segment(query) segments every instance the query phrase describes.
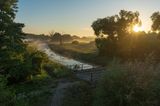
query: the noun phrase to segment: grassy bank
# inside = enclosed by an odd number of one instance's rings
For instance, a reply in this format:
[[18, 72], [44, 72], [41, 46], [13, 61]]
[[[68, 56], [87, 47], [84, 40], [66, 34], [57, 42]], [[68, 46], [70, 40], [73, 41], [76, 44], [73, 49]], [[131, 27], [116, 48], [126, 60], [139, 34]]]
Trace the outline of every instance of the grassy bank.
[[102, 57], [98, 56], [98, 52], [94, 42], [90, 43], [80, 43], [78, 44], [66, 43], [62, 45], [61, 45], [50, 43], [49, 46], [52, 50], [61, 55], [66, 56], [66, 57], [75, 59], [80, 60], [80, 61], [89, 63], [97, 65], [106, 65], [108, 62], [106, 58], [104, 57]]
[[[40, 63], [40, 68], [37, 74], [28, 76], [28, 78], [24, 81], [21, 82], [8, 85], [7, 77], [1, 76], [0, 77], [0, 93], [2, 93], [0, 96], [0, 106], [50, 106], [51, 100], [54, 94], [54, 91], [57, 86], [57, 83], [59, 79], [64, 78], [68, 78], [73, 79], [72, 74], [70, 70], [63, 66], [50, 60], [49, 59], [46, 55], [40, 52], [38, 52], [39, 54], [37, 55], [41, 55], [43, 56], [43, 60], [41, 64]], [[36, 52], [36, 49], [32, 48], [30, 48], [27, 50], [34, 52]]]
[[51, 99], [54, 93], [54, 89], [57, 85], [56, 81], [55, 79], [50, 77], [46, 74], [47, 75], [40, 75], [36, 77], [35, 77], [30, 81], [12, 86], [13, 92], [14, 90], [16, 95], [15, 106], [49, 106]]
[[159, 77], [160, 71], [160, 65], [153, 60], [153, 62], [150, 57], [143, 62], [137, 61], [132, 62], [120, 63], [119, 61], [115, 61], [111, 62], [101, 80], [100, 80], [98, 85], [94, 93], [95, 93], [94, 105], [92, 106], [159, 106], [160, 102], [159, 100], [160, 98], [160, 92], [159, 94], [160, 85], [159, 87], [160, 81]]
[[[45, 67], [46, 70], [42, 70], [42, 73], [36, 76], [31, 76], [33, 77], [29, 80], [25, 82], [17, 84], [8, 87], [15, 93], [15, 97], [14, 104], [16, 106], [50, 106], [51, 101], [54, 94], [55, 89], [57, 85], [58, 80], [62, 78], [68, 78], [68, 77], [72, 78], [71, 75], [70, 71], [64, 67], [60, 65], [55, 63], [56, 64], [51, 63], [53, 64], [47, 64]], [[46, 68], [47, 67], [49, 68]]]

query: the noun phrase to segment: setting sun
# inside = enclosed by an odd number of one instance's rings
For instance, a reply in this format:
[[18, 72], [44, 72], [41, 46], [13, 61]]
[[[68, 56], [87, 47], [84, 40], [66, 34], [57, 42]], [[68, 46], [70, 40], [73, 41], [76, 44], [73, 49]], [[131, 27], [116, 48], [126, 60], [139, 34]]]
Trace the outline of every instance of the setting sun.
[[133, 31], [136, 32], [144, 31], [144, 27], [142, 26], [136, 25], [133, 27]]

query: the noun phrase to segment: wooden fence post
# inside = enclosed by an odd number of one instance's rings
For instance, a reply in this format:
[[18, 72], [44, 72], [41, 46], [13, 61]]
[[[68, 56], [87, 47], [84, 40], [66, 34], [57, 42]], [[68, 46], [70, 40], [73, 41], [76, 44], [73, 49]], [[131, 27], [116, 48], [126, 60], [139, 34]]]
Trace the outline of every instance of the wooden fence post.
[[93, 73], [91, 71], [91, 79], [90, 79], [92, 83], [93, 79]]
[[81, 66], [81, 70], [83, 71], [83, 63]]

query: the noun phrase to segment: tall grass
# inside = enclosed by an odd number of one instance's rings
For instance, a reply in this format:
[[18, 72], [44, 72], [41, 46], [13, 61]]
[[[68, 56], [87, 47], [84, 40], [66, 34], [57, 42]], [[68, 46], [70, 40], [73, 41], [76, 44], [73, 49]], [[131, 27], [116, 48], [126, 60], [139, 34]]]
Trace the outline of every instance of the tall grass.
[[78, 81], [73, 83], [66, 89], [65, 94], [63, 100], [62, 106], [91, 106], [92, 102], [91, 104], [92, 100], [92, 92], [90, 84], [87, 83], [82, 81]]
[[96, 90], [96, 95], [95, 99], [94, 106], [159, 106], [160, 102], [160, 77], [160, 64], [156, 64], [153, 58], [148, 57], [144, 62], [137, 61], [131, 62], [121, 63], [118, 61], [114, 61], [108, 66], [105, 74], [101, 80], [99, 81], [99, 85]]

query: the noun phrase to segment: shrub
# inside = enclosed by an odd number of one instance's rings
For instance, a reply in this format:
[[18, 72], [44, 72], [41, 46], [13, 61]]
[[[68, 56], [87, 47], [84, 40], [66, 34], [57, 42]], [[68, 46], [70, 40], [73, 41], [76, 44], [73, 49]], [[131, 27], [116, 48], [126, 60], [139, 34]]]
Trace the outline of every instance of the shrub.
[[150, 54], [150, 53], [154, 53], [157, 59], [158, 60], [160, 56], [160, 50], [158, 46], [156, 46], [160, 44], [160, 39], [158, 37], [159, 35], [155, 33], [156, 34], [149, 33], [147, 34], [143, 32], [138, 32], [140, 33], [130, 34], [126, 34], [123, 38], [119, 39], [118, 39], [114, 41], [107, 37], [100, 37], [96, 38], [95, 43], [96, 41], [96, 45], [99, 51], [99, 55], [108, 57], [109, 58], [113, 58], [115, 57], [120, 58], [124, 60], [129, 60], [135, 59], [144, 60], [146, 56]]
[[15, 106], [44, 106], [44, 105], [48, 106], [53, 95], [53, 90], [56, 86], [56, 81], [53, 79], [47, 76], [41, 75], [42, 76], [38, 76], [32, 77], [34, 78], [30, 81], [23, 83], [12, 86], [12, 87], [15, 91], [16, 95]]
[[123, 63], [123, 64], [119, 62], [112, 62], [112, 63], [108, 68], [108, 69], [102, 79], [100, 80], [98, 88], [96, 90], [96, 95], [95, 99], [94, 106], [159, 106], [160, 102], [160, 92], [159, 94], [160, 86], [160, 77], [159, 79], [160, 73], [160, 69], [159, 65], [154, 65], [154, 62], [150, 60], [146, 60], [145, 62], [136, 62], [138, 61], [133, 62]]
[[47, 59], [49, 58], [43, 53], [39, 51], [32, 51], [30, 55], [32, 56], [30, 56], [31, 58], [32, 68], [31, 66], [32, 70], [32, 75], [36, 75], [41, 73], [43, 62]]
[[52, 62], [46, 64], [45, 63], [43, 67], [46, 72], [52, 77], [60, 78], [63, 77], [69, 77], [70, 76], [71, 77], [72, 76], [72, 72], [70, 70], [63, 66], [59, 64]]
[[25, 80], [30, 79], [31, 76], [37, 75], [41, 73], [42, 66], [43, 60], [44, 62], [46, 57], [47, 58], [44, 53], [40, 52], [41, 51], [30, 50], [26, 52], [21, 56], [15, 57], [16, 58], [12, 61], [12, 67], [10, 67], [5, 71], [6, 72], [3, 74], [8, 76], [8, 83], [11, 84], [22, 82], [27, 81]]
[[80, 43], [77, 41], [73, 41], [72, 44], [77, 45]]
[[7, 80], [4, 76], [0, 75], [0, 106], [13, 106], [14, 104], [14, 96], [15, 96], [13, 92], [12, 93], [6, 85], [7, 84]]

